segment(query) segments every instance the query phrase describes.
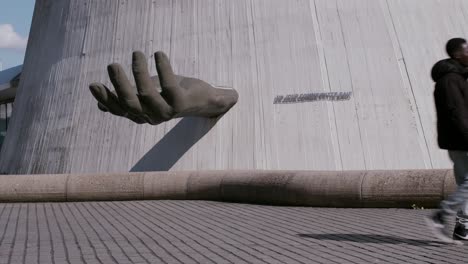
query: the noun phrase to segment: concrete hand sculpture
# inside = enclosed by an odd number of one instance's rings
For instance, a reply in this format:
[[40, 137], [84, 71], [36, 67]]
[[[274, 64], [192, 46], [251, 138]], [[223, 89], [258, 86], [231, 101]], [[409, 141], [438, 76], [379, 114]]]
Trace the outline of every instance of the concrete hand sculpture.
[[125, 117], [139, 124], [147, 123], [156, 125], [174, 118], [189, 116], [195, 116], [212, 118], [217, 117], [225, 113], [238, 102], [238, 93], [232, 89], [220, 89], [198, 79], [175, 75], [168, 58], [162, 51], [154, 54], [158, 76], [150, 77], [145, 56], [142, 52], [137, 51], [133, 53], [132, 66], [136, 87], [132, 86], [121, 66], [115, 63], [108, 66], [108, 73], [112, 83], [115, 88], [116, 94], [101, 83], [94, 83], [90, 85], [91, 92], [98, 102], [99, 109], [112, 114]]

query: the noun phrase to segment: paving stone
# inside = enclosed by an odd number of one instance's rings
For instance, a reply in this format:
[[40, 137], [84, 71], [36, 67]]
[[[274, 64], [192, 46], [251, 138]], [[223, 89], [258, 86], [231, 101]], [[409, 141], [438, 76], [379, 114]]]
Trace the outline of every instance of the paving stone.
[[440, 243], [435, 240], [424, 225], [423, 217], [430, 214], [432, 210], [310, 208], [304, 207], [283, 207], [222, 203], [203, 201], [131, 201], [124, 202], [43, 203], [31, 204], [0, 204], [0, 263], [88, 263], [247, 263], [405, 263], [410, 264], [435, 263], [465, 263], [468, 258], [468, 246], [457, 246]]

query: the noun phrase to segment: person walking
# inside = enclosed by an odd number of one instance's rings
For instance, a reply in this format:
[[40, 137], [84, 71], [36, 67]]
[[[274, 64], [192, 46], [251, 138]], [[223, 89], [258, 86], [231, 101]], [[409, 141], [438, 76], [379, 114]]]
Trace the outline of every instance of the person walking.
[[[436, 237], [445, 242], [451, 243], [460, 240], [468, 240], [468, 122], [468, 44], [466, 40], [461, 38], [455, 38], [449, 40], [446, 45], [446, 51], [449, 57], [436, 63], [433, 68], [431, 74], [433, 79], [436, 83], [434, 93], [437, 116], [438, 145], [442, 149], [448, 150], [448, 154], [453, 163], [454, 174], [456, 181], [458, 187], [456, 191], [445, 200], [440, 203], [440, 208], [433, 214], [425, 219]], [[456, 222], [453, 234], [451, 234], [447, 227], [448, 218], [456, 213]]]

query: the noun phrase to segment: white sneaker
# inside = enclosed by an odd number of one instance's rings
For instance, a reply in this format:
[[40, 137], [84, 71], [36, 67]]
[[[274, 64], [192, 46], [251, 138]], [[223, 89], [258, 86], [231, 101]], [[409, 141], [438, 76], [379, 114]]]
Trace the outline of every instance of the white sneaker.
[[443, 213], [439, 211], [434, 214], [428, 217], [424, 217], [427, 225], [437, 239], [445, 243], [447, 243], [459, 245], [463, 245], [464, 244], [460, 241], [454, 240], [449, 234], [447, 228], [446, 230], [446, 225]]

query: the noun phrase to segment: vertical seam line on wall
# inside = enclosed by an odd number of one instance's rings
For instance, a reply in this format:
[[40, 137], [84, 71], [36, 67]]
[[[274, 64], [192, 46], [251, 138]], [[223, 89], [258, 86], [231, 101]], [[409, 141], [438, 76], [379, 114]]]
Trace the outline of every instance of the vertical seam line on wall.
[[432, 161], [431, 153], [429, 149], [429, 147], [422, 120], [418, 105], [414, 91], [413, 85], [412, 83], [406, 62], [400, 39], [398, 35], [393, 16], [390, 7], [388, 0], [386, 0], [387, 9], [390, 16], [390, 20], [392, 24], [393, 30], [394, 30], [399, 49], [402, 57], [402, 60], [404, 67], [406, 75], [410, 88], [411, 93], [414, 101], [419, 122], [426, 147], [427, 152], [429, 157], [429, 161], [431, 168], [434, 168]]
[[175, 22], [175, 15], [174, 2], [176, 1], [171, 1], [171, 18], [170, 35], [169, 52], [169, 57], [172, 58], [173, 44], [173, 39], [174, 31], [176, 27]]
[[[113, 32], [113, 36], [114, 38], [116, 37], [118, 38], [117, 34], [119, 26], [118, 20], [119, 22], [120, 6], [120, 0], [119, 1], [116, 8], [116, 15], [115, 17], [113, 27], [114, 25]], [[113, 45], [112, 60], [115, 61], [116, 48], [117, 44], [115, 44]], [[117, 43], [117, 39], [114, 39], [114, 40], [113, 43]]]
[[[317, 8], [317, 5], [315, 0], [313, 0], [314, 6], [314, 11], [310, 10], [315, 13], [316, 21], [312, 21], [317, 23], [317, 27], [318, 32], [315, 32], [315, 34], [316, 42], [319, 38], [322, 43], [322, 44], [321, 48], [320, 49], [317, 44], [317, 52], [322, 53], [326, 74], [326, 75], [327, 76], [322, 76], [322, 81], [324, 77], [328, 78], [327, 79], [328, 85], [328, 89], [331, 93], [332, 87], [331, 89], [331, 84], [326, 55], [323, 46], [323, 39], [322, 32], [320, 26], [319, 16]], [[343, 160], [341, 150], [342, 152], [339, 136], [337, 131], [338, 127], [335, 107], [333, 102], [330, 102], [331, 105], [333, 110], [333, 114], [335, 126], [335, 130], [336, 138], [338, 146], [338, 153], [340, 165], [340, 169], [343, 170]], [[312, 8], [312, 5], [310, 5], [310, 8]], [[320, 60], [320, 56], [319, 54], [319, 58]]]
[[[252, 26], [252, 32], [254, 48], [254, 52], [256, 71], [256, 82], [257, 86], [258, 86], [260, 82], [259, 79], [259, 70], [258, 61], [257, 46], [256, 35], [254, 17], [255, 19], [254, 12], [254, 7], [253, 0], [251, 0], [250, 3], [251, 18]], [[255, 151], [256, 142], [257, 138], [255, 138], [255, 131], [254, 133], [254, 138], [255, 141], [253, 145], [254, 149], [253, 154], [254, 152], [254, 160], [253, 167], [257, 169], [257, 159], [256, 155], [257, 151]], [[254, 120], [254, 128], [258, 126], [259, 125], [255, 124], [255, 118]], [[259, 87], [254, 87], [253, 89], [259, 89]], [[262, 107], [262, 112], [261, 110], [262, 116], [264, 112]], [[262, 105], [261, 101], [259, 106], [263, 106], [263, 103]]]
[[[232, 89], [236, 90], [235, 83], [235, 79], [234, 68], [235, 66], [233, 54], [234, 52], [234, 36], [232, 28], [232, 19], [233, 15], [232, 14], [234, 8], [231, 4], [229, 7], [229, 28], [231, 51], [230, 49], [231, 54], [230, 61], [230, 69], [232, 70], [231, 77], [231, 83]], [[234, 146], [234, 126], [237, 122], [237, 114], [233, 114], [233, 119], [235, 119], [233, 123], [232, 121], [230, 125], [231, 134], [230, 132], [231, 138], [231, 147], [230, 145], [231, 150], [230, 157], [228, 155], [228, 168], [234, 168], [234, 161], [233, 163], [234, 155], [234, 150], [233, 152]], [[230, 3], [232, 4], [232, 0]]]
[[[360, 143], [362, 152], [361, 153], [363, 157], [364, 165], [364, 167], [367, 171], [367, 167], [366, 156], [364, 153], [364, 148], [362, 135], [361, 128], [360, 119], [359, 113], [357, 109], [356, 100], [354, 100], [354, 107], [356, 115], [356, 119], [359, 130]], [[337, 5], [337, 9], [336, 7], [338, 18], [340, 23], [340, 27], [343, 41], [343, 46], [344, 44], [345, 51], [348, 51], [348, 46], [346, 45], [345, 36], [343, 28], [343, 24], [339, 10], [338, 5], [336, 1]], [[346, 61], [348, 68], [348, 73], [350, 77], [350, 81], [351, 89], [354, 95], [354, 84], [352, 80], [352, 76], [351, 67], [348, 56], [348, 52], [345, 52], [346, 56]]]

